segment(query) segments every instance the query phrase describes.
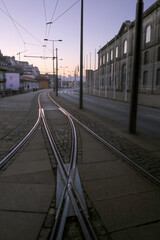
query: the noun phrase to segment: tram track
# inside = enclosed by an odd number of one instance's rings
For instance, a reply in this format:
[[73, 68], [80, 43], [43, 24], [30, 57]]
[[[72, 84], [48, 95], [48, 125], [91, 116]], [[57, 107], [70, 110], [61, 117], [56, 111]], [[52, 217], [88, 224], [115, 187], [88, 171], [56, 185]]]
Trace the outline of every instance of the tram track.
[[77, 218], [82, 230], [84, 238], [88, 240], [91, 239], [99, 239], [97, 236], [97, 231], [95, 234], [95, 229], [92, 225], [88, 211], [86, 205], [84, 196], [81, 196], [80, 190], [79, 192], [76, 185], [77, 171], [77, 153], [78, 149], [77, 136], [77, 130], [75, 124], [81, 127], [99, 141], [106, 147], [115, 153], [122, 159], [126, 161], [144, 175], [157, 185], [159, 186], [160, 182], [159, 179], [157, 179], [141, 167], [136, 164], [129, 158], [96, 133], [83, 123], [80, 121], [52, 99], [48, 92], [48, 97], [52, 103], [57, 106], [57, 110], [64, 114], [65, 117], [69, 123], [71, 131], [71, 148], [69, 162], [64, 162], [60, 149], [58, 148], [53, 136], [53, 134], [48, 124], [50, 121], [46, 116], [47, 110], [42, 106], [40, 98], [42, 98], [40, 94], [38, 99], [39, 111], [39, 115], [36, 123], [34, 126], [21, 142], [14, 148], [12, 150], [5, 158], [0, 161], [0, 167], [3, 167], [6, 162], [10, 160], [29, 139], [36, 130], [41, 121], [42, 121], [48, 139], [53, 153], [55, 157], [57, 164], [57, 170], [61, 176], [61, 182], [62, 186], [61, 197], [57, 200], [56, 212], [53, 227], [50, 233], [50, 240], [55, 239], [63, 239], [63, 233], [65, 228], [66, 220], [69, 217], [68, 212], [70, 207]]
[[[77, 190], [75, 184], [74, 185], [75, 179], [76, 170], [77, 152], [77, 135], [75, 126], [72, 119], [68, 113], [62, 108], [58, 108], [67, 118], [70, 124], [71, 129], [72, 133], [72, 144], [70, 160], [69, 166], [66, 169], [66, 166], [62, 159], [62, 158], [53, 138], [46, 120], [45, 116], [44, 111], [40, 105], [42, 120], [48, 137], [53, 152], [55, 156], [62, 179], [64, 184], [62, 193], [57, 209], [54, 226], [52, 231], [51, 233], [50, 240], [55, 239], [62, 239], [64, 229], [68, 211], [70, 202], [79, 221], [82, 230], [86, 240], [97, 239], [96, 235], [94, 231], [91, 223], [90, 223], [88, 214], [83, 202], [81, 198], [82, 196], [79, 195], [79, 190]], [[62, 216], [60, 221], [60, 216]], [[39, 103], [40, 104], [40, 100]]]
[[[153, 175], [148, 171], [146, 170], [131, 159], [115, 147], [111, 144], [96, 133], [84, 124], [71, 114], [65, 110], [62, 110], [66, 112], [66, 114], [69, 114], [71, 118], [75, 121], [88, 132], [102, 143], [112, 151], [122, 158], [122, 159], [126, 161], [132, 166], [138, 170], [138, 171], [149, 179], [154, 183], [159, 186], [160, 186], [160, 179], [159, 179]], [[62, 108], [62, 106], [61, 106], [52, 99], [50, 95], [49, 96], [50, 100], [60, 108]]]
[[0, 161], [0, 168], [2, 168], [22, 147], [29, 139], [35, 131], [40, 123], [41, 119], [43, 123], [45, 130], [58, 166], [58, 169], [61, 175], [63, 182], [63, 188], [62, 195], [58, 204], [57, 210], [55, 218], [55, 222], [51, 234], [50, 239], [62, 239], [66, 220], [68, 213], [67, 213], [70, 205], [72, 206], [75, 213], [79, 221], [82, 231], [84, 235], [85, 239], [89, 240], [93, 239], [97, 239], [96, 235], [89, 220], [89, 217], [85, 206], [81, 196], [79, 194], [79, 190], [77, 190], [75, 184], [74, 185], [77, 170], [76, 166], [77, 156], [77, 138], [76, 129], [72, 119], [69, 114], [68, 115], [64, 109], [59, 109], [67, 118], [70, 124], [72, 135], [72, 146], [70, 160], [68, 167], [64, 162], [54, 140], [46, 119], [45, 115], [44, 110], [41, 105], [41, 93], [38, 98], [39, 112], [38, 118], [36, 123], [26, 136], [9, 152], [9, 154]]

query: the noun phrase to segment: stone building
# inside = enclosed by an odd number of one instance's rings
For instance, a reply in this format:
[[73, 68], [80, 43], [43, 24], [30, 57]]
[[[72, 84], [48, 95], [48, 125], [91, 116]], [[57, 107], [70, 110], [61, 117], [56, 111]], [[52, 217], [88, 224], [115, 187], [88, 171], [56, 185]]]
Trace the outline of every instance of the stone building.
[[45, 75], [44, 74], [40, 74], [40, 75], [36, 77], [36, 81], [37, 80], [39, 84], [39, 88], [41, 89], [45, 89], [49, 88], [50, 79]]
[[0, 49], [0, 95], [8, 94], [13, 91], [18, 91], [20, 90], [21, 92], [26, 91], [38, 89], [39, 87], [38, 80], [37, 82], [36, 78], [40, 73], [38, 68], [31, 65], [27, 62], [16, 61], [14, 57], [7, 56], [3, 56]]
[[[116, 99], [116, 95], [121, 94], [121, 100], [127, 101], [129, 98], [131, 87], [132, 70], [133, 62], [133, 58], [135, 27], [135, 22], [125, 21], [122, 25], [117, 35], [112, 39], [104, 46], [99, 50], [98, 55], [98, 69], [94, 72], [92, 80], [86, 79], [88, 87], [92, 93], [97, 91], [101, 96], [103, 92], [103, 94], [106, 98], [110, 95], [111, 98]], [[139, 92], [146, 94], [160, 94], [160, 0], [158, 0], [149, 8], [143, 13], [143, 27], [141, 49], [141, 72], [139, 82]]]

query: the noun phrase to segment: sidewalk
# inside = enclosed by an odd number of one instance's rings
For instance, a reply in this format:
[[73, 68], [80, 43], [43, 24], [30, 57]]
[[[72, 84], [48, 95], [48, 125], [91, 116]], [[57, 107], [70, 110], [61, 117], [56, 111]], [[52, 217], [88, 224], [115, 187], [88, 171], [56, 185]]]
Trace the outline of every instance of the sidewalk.
[[[81, 130], [82, 148], [82, 156], [78, 163], [78, 167], [80, 176], [89, 206], [89, 210], [93, 215], [93, 205], [95, 210], [101, 218], [112, 240], [159, 240], [160, 232], [160, 190], [131, 167], [127, 164], [83, 130]], [[12, 164], [4, 171], [0, 171], [0, 240], [32, 240], [41, 239], [39, 235], [47, 214], [51, 215], [48, 219], [52, 220], [55, 213], [53, 206], [50, 212], [49, 208], [55, 195], [55, 190], [56, 174], [52, 170], [49, 157], [46, 148], [41, 131], [41, 127], [39, 127], [37, 133], [32, 137], [32, 141], [18, 154], [16, 161], [13, 160]], [[5, 126], [10, 125], [10, 131], [14, 129], [27, 115], [30, 109], [31, 102], [34, 96], [29, 94], [24, 97], [27, 106], [18, 109], [19, 114], [14, 112], [12, 103], [14, 102], [14, 108], [19, 105], [22, 99], [17, 96], [13, 97], [11, 102], [6, 98], [4, 106], [8, 104], [8, 109], [12, 109], [11, 113], [14, 118], [13, 125], [10, 117], [10, 112], [3, 110], [3, 118], [1, 118], [2, 124], [5, 118]], [[150, 138], [146, 140], [146, 136], [132, 136], [127, 133], [117, 125], [110, 121], [107, 121], [107, 126], [113, 130], [116, 134], [136, 143], [139, 147], [150, 148], [150, 151], [160, 151], [152, 142]], [[103, 119], [98, 118], [89, 111], [83, 111], [84, 116], [102, 124]], [[47, 240], [49, 228], [48, 227], [41, 238]], [[2, 129], [2, 133], [8, 133], [8, 129]], [[18, 117], [21, 112], [21, 118]], [[106, 119], [103, 123], [106, 124]], [[105, 237], [104, 239], [110, 239]]]
[[55, 181], [46, 148], [41, 131], [40, 126], [37, 133], [33, 136], [32, 140], [26, 148], [16, 157], [16, 161], [11, 164], [6, 170], [0, 173], [0, 240], [36, 240], [38, 236], [52, 200], [53, 194], [55, 190]]
[[[159, 108], [160, 108], [160, 94], [147, 94], [139, 93], [138, 96], [138, 104], [150, 107]], [[113, 92], [114, 91], [109, 91], [101, 90], [100, 93], [97, 89], [94, 94], [93, 90], [92, 93], [89, 91], [84, 91], [88, 94], [97, 96], [101, 97], [105, 97], [109, 99], [115, 100], [120, 101], [125, 101], [125, 94], [124, 92], [120, 92], [116, 91], [115, 94], [115, 99], [114, 99]], [[129, 91], [127, 94], [127, 102], [130, 102], [130, 97], [131, 93]]]

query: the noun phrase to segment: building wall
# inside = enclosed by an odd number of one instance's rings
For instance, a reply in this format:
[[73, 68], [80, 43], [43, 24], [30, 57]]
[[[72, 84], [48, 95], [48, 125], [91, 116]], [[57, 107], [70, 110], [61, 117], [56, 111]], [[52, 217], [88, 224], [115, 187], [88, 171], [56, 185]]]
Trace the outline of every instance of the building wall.
[[20, 84], [20, 74], [18, 73], [7, 73], [5, 74], [6, 78], [6, 89], [15, 90], [19, 90]]
[[[132, 77], [133, 59], [134, 41], [135, 25], [134, 27], [135, 22], [126, 21], [122, 26], [118, 34], [110, 41], [103, 47], [102, 47], [98, 53], [98, 67], [97, 71], [94, 71], [93, 78], [92, 80], [86, 78], [86, 83], [92, 82], [91, 90], [89, 91], [93, 92], [94, 88], [101, 94], [101, 91], [105, 93], [106, 98], [109, 91], [113, 91], [113, 98], [116, 98], [116, 93], [120, 92], [123, 96], [123, 100], [127, 101], [131, 88]], [[156, 1], [148, 10], [146, 10], [143, 16], [143, 27], [141, 49], [141, 72], [139, 82], [139, 92], [147, 94], [160, 94], [160, 28], [160, 1]], [[150, 41], [146, 43], [146, 35], [148, 26], [150, 26], [151, 35]], [[128, 52], [124, 53], [124, 44], [127, 40], [127, 51]], [[118, 46], [118, 56], [116, 56], [116, 49]], [[95, 79], [96, 83], [93, 85]]]
[[45, 89], [49, 88], [49, 84], [48, 81], [39, 81], [39, 88], [41, 89], [45, 88]]
[[90, 94], [94, 92], [94, 83], [93, 74], [93, 70], [86, 70], [86, 80], [87, 78], [86, 87], [86, 93], [90, 93]]

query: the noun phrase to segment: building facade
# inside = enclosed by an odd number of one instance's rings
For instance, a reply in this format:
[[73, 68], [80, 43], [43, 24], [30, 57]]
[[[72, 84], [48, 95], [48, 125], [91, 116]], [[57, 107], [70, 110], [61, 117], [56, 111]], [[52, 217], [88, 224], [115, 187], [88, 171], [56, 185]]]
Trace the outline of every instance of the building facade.
[[38, 68], [31, 65], [30, 66], [28, 62], [15, 61], [15, 57], [3, 56], [3, 55], [0, 50], [0, 95], [8, 94], [11, 92], [16, 91], [20, 91], [20, 92], [38, 89], [39, 87], [38, 80], [37, 82], [36, 77], [41, 74], [40, 73]]
[[[97, 91], [100, 96], [103, 92], [103, 96], [108, 97], [110, 93], [111, 98], [116, 99], [116, 94], [121, 94], [123, 100], [128, 101], [131, 89], [132, 75], [133, 60], [133, 56], [135, 33], [135, 22], [125, 21], [122, 25], [118, 33], [115, 37], [99, 50], [98, 55], [98, 69], [94, 73], [92, 79], [86, 77], [86, 83], [90, 92], [93, 93]], [[160, 0], [158, 0], [148, 9], [143, 13], [143, 27], [141, 47], [141, 72], [139, 82], [139, 92], [146, 94], [160, 94]]]

